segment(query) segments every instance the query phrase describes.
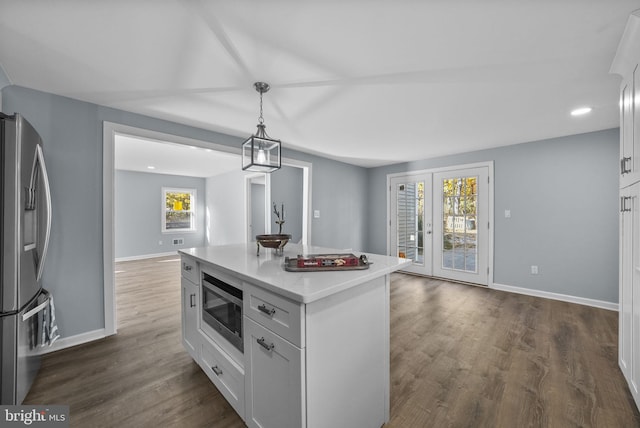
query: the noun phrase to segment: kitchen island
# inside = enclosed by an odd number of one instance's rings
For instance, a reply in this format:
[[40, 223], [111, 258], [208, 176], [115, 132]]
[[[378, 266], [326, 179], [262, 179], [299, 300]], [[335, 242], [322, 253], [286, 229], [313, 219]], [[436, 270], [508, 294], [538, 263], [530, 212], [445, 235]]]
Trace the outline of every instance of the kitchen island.
[[[341, 250], [287, 244], [281, 257], [270, 250], [262, 249], [257, 257], [255, 243], [182, 250], [183, 345], [249, 427], [379, 427], [389, 420], [389, 298], [390, 274], [411, 264], [407, 259], [368, 254], [369, 268], [362, 270], [307, 272], [288, 272], [283, 267], [285, 258], [311, 254], [345, 253]], [[241, 301], [235, 313], [242, 326], [232, 338], [226, 328], [210, 328], [206, 313], [211, 304], [208, 286], [212, 282], [233, 288]], [[223, 319], [233, 312], [226, 307]]]

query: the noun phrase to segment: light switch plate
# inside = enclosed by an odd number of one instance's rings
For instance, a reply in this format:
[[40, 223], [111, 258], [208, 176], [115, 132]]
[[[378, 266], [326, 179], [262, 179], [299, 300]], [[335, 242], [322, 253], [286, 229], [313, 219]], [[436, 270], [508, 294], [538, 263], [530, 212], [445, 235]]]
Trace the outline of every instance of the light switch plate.
[[320, 211], [318, 210], [314, 210], [314, 218], [320, 218]]

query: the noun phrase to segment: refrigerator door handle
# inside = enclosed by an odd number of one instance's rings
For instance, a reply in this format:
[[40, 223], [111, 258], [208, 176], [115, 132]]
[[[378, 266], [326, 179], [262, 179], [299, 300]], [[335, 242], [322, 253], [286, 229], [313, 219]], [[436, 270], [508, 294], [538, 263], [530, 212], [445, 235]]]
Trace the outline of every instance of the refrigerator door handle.
[[39, 168], [41, 174], [44, 187], [44, 193], [46, 204], [46, 227], [42, 252], [37, 259], [37, 281], [41, 280], [45, 260], [49, 244], [52, 218], [52, 212], [51, 195], [47, 171], [43, 153], [42, 146], [37, 144], [35, 153], [28, 196], [27, 209], [34, 209], [36, 196], [35, 193], [38, 168]]
[[42, 303], [22, 315], [22, 320], [23, 322], [29, 319], [44, 309], [49, 305], [49, 299], [47, 296], [47, 299]]

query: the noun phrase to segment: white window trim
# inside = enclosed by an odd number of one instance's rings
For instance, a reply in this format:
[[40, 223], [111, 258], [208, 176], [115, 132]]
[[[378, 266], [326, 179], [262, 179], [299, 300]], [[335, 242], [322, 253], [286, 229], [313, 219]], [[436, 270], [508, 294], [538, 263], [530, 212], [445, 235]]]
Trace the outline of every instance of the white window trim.
[[[197, 214], [197, 189], [193, 188], [162, 187], [161, 212], [161, 223], [162, 227], [160, 231], [164, 234], [185, 233], [197, 232], [196, 218]], [[191, 225], [189, 229], [166, 229], [166, 195], [168, 192], [183, 193], [188, 193], [192, 195], [190, 204], [191, 220]]]

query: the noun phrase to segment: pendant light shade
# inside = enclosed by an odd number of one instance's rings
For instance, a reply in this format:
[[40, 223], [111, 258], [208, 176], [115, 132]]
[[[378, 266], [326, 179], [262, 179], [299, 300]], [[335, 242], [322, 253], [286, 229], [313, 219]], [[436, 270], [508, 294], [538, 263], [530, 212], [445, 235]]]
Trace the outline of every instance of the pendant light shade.
[[260, 114], [256, 133], [248, 138], [242, 145], [242, 170], [261, 172], [272, 172], [281, 168], [281, 141], [270, 138], [266, 133], [263, 116], [262, 105], [262, 95], [270, 89], [269, 84], [262, 82], [253, 83], [255, 88], [260, 94]]

